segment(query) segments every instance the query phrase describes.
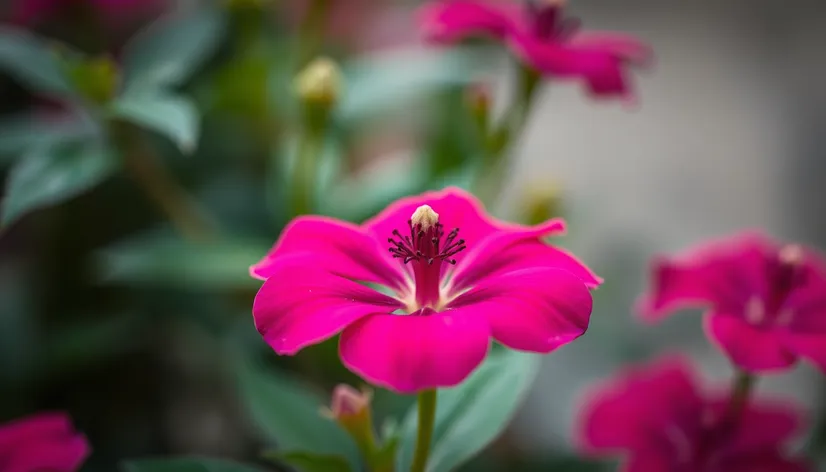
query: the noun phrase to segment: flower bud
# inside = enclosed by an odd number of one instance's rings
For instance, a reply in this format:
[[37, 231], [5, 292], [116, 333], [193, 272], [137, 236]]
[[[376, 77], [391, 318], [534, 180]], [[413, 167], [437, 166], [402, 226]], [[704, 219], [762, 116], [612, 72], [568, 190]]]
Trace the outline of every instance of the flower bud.
[[330, 409], [325, 411], [324, 414], [334, 420], [346, 431], [351, 435], [364, 454], [372, 454], [375, 448], [375, 437], [373, 428], [370, 404], [372, 399], [372, 393], [367, 390], [358, 391], [346, 384], [339, 384], [334, 388]]
[[560, 186], [554, 182], [545, 182], [541, 184], [530, 185], [529, 189], [524, 197], [523, 204], [525, 215], [525, 223], [532, 225], [539, 224], [553, 218], [562, 216], [563, 209], [562, 201], [563, 192]]
[[370, 407], [371, 394], [368, 392], [360, 392], [348, 385], [344, 384], [339, 384], [333, 391], [331, 406], [331, 411], [334, 418], [338, 419], [354, 417], [364, 413]]
[[473, 117], [482, 132], [486, 132], [489, 121], [491, 105], [491, 94], [490, 87], [485, 83], [477, 83], [469, 86], [465, 91], [465, 102]]
[[343, 80], [339, 67], [333, 60], [325, 57], [320, 57], [309, 63], [295, 78], [295, 91], [298, 96], [305, 104], [314, 106], [331, 107], [338, 101], [341, 92]]
[[67, 71], [74, 86], [86, 100], [92, 103], [102, 105], [107, 103], [114, 98], [120, 85], [120, 73], [118, 65], [108, 56], [86, 59], [67, 58]]

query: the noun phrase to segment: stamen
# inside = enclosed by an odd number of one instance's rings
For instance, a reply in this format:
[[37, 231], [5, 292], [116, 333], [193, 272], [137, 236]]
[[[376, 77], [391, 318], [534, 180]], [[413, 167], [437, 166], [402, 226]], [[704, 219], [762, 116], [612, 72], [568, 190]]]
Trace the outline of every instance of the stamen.
[[422, 262], [431, 265], [436, 261], [443, 261], [450, 264], [456, 264], [456, 259], [452, 257], [466, 249], [465, 239], [458, 239], [459, 228], [454, 228], [445, 236], [444, 226], [439, 222], [439, 216], [429, 205], [422, 205], [416, 209], [408, 223], [410, 236], [403, 236], [399, 230], [393, 230], [392, 237], [387, 239], [391, 245], [388, 249], [394, 258], [402, 259], [405, 264], [411, 261]]

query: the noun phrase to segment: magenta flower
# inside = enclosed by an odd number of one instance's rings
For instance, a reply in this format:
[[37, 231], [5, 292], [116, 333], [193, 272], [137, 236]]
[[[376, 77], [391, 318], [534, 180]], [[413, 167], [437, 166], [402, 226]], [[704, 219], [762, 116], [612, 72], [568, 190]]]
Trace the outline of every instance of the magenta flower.
[[826, 271], [819, 255], [798, 245], [782, 245], [757, 233], [744, 233], [715, 241], [672, 258], [658, 258], [653, 262], [651, 291], [641, 299], [640, 308], [644, 320], [655, 321], [680, 308], [700, 307], [709, 309], [705, 319], [705, 331], [741, 369], [754, 372], [789, 368], [800, 357], [807, 358], [826, 371]]
[[563, 232], [564, 222], [555, 219], [534, 227], [505, 224], [487, 216], [477, 199], [456, 188], [399, 200], [361, 226], [319, 216], [299, 217], [288, 225], [270, 253], [250, 271], [266, 281], [255, 298], [253, 310], [256, 327], [278, 354], [292, 355], [307, 346], [321, 342], [341, 332], [340, 353], [344, 365], [373, 384], [404, 393], [459, 384], [486, 357], [491, 337], [512, 349], [546, 353], [583, 335], [588, 325], [592, 303], [589, 289], [602, 281], [573, 256], [542, 241], [544, 237]]
[[525, 7], [514, 3], [477, 0], [446, 0], [431, 3], [422, 8], [421, 26], [427, 39], [442, 43], [452, 43], [472, 36], [489, 36], [502, 41], [528, 66], [548, 77], [583, 80], [591, 94], [597, 97], [611, 97], [618, 96], [630, 101], [634, 96], [627, 69], [631, 65], [645, 66], [653, 57], [650, 48], [634, 37], [615, 33], [601, 32], [597, 33], [581, 32], [579, 20], [563, 18], [562, 1], [524, 2]]
[[4, 472], [73, 472], [77, 470], [89, 454], [90, 448], [84, 436], [75, 431], [68, 416], [62, 413], [43, 413], [22, 419], [0, 426], [0, 469]]
[[591, 455], [620, 454], [625, 455], [624, 472], [804, 472], [812, 469], [804, 460], [789, 458], [786, 446], [801, 429], [801, 414], [786, 403], [759, 399], [747, 402], [738, 413], [731, 403], [728, 392], [710, 394], [699, 387], [689, 363], [679, 358], [670, 357], [649, 365], [630, 370], [596, 388], [581, 412], [579, 438], [583, 450]]

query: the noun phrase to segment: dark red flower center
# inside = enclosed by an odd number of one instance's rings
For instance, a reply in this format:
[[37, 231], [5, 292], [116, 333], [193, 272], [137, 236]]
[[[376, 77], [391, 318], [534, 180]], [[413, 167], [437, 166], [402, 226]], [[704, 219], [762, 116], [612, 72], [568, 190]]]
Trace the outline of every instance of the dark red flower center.
[[579, 28], [581, 23], [578, 19], [572, 18], [563, 18], [563, 10], [564, 2], [561, 0], [529, 0], [527, 3], [527, 12], [530, 21], [533, 25], [535, 36], [542, 39], [546, 39], [565, 40], [571, 37]]
[[443, 225], [438, 221], [439, 216], [427, 205], [421, 205], [408, 221], [409, 235], [404, 235], [398, 230], [394, 230], [388, 241], [391, 245], [388, 250], [394, 258], [401, 259], [404, 264], [412, 263], [415, 282], [415, 295], [418, 308], [434, 308], [438, 306], [440, 299], [440, 286], [442, 262], [450, 264], [456, 264], [456, 259], [452, 257], [466, 249], [465, 239], [458, 239], [459, 228], [455, 228], [446, 234]]

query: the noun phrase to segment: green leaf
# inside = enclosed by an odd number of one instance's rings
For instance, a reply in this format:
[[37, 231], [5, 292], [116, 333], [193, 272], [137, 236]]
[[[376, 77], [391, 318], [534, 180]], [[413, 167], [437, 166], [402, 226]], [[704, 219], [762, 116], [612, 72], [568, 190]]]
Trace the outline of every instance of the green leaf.
[[110, 112], [111, 116], [123, 119], [144, 128], [157, 132], [170, 138], [185, 155], [195, 150], [199, 133], [199, 115], [197, 109], [191, 101], [180, 96], [141, 92], [132, 92], [120, 97], [111, 105]]
[[309, 452], [291, 451], [282, 453], [267, 453], [266, 457], [275, 461], [289, 465], [303, 472], [348, 472], [352, 471], [346, 459], [340, 456], [315, 454]]
[[[427, 472], [445, 472], [453, 470], [479, 452], [503, 431], [526, 395], [538, 372], [539, 356], [508, 350], [501, 350], [490, 355], [487, 361], [462, 384], [456, 388], [440, 390], [438, 394], [437, 410], [432, 449]], [[403, 428], [402, 442], [396, 464], [398, 470], [409, 470], [415, 445], [417, 410], [414, 406], [407, 416]]]
[[1, 27], [0, 32], [0, 68], [18, 80], [33, 92], [49, 95], [64, 96], [74, 96], [73, 88], [60, 63], [58, 53], [43, 40], [26, 31], [10, 27]]
[[184, 458], [158, 459], [146, 459], [127, 462], [122, 465], [125, 472], [263, 472], [263, 469], [234, 462], [207, 458], [186, 457]]
[[123, 63], [124, 76], [127, 90], [139, 89], [144, 90], [156, 89], [161, 86], [174, 86], [183, 82], [214, 53], [223, 35], [225, 28], [225, 18], [222, 11], [216, 8], [200, 8], [185, 15], [172, 16], [159, 20], [141, 32], [126, 46]]
[[76, 142], [57, 145], [45, 144], [34, 148], [21, 157], [12, 167], [7, 184], [7, 192], [2, 204], [2, 225], [6, 226], [25, 213], [69, 199], [94, 187], [110, 175], [117, 168], [117, 161], [112, 150], [100, 143], [82, 143]]
[[459, 49], [440, 51], [415, 49], [395, 51], [354, 61], [347, 64], [344, 70], [346, 89], [336, 115], [343, 121], [360, 120], [390, 109], [402, 109], [403, 104], [415, 101], [423, 95], [450, 85], [470, 83], [478, 79], [478, 72], [491, 61], [483, 52]]
[[256, 423], [263, 434], [282, 451], [310, 451], [317, 454], [339, 456], [344, 457], [354, 470], [359, 462], [359, 456], [355, 443], [337, 423], [321, 415], [321, 408], [329, 402], [323, 400], [313, 392], [291, 378], [272, 369], [267, 369], [249, 360], [241, 358], [236, 366], [241, 395], [250, 417]]
[[260, 260], [270, 249], [270, 242], [226, 238], [213, 242], [194, 243], [182, 240], [174, 235], [152, 233], [121, 242], [98, 252], [95, 256], [100, 280], [106, 282], [118, 282], [145, 286], [226, 289], [256, 290], [262, 283], [249, 275], [248, 267]]

